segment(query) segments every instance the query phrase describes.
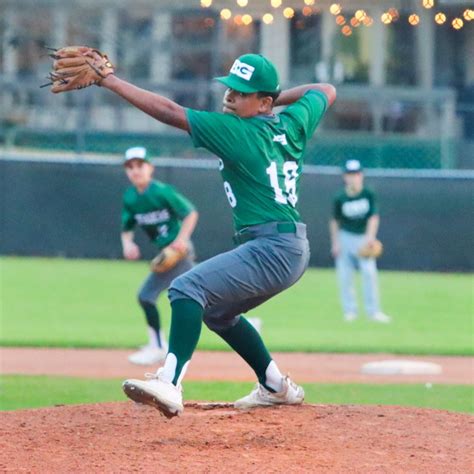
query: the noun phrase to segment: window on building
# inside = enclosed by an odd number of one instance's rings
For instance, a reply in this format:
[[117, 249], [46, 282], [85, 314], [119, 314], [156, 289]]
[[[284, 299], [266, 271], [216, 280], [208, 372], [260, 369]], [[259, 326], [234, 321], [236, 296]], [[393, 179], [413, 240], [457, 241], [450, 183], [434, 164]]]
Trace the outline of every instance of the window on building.
[[[87, 8], [81, 8], [77, 10], [70, 6], [67, 10], [67, 23], [66, 40], [68, 45], [89, 45], [99, 47], [101, 38], [101, 28], [102, 10]], [[80, 17], [80, 21], [78, 21], [78, 17]]]
[[[211, 99], [209, 81], [215, 75], [216, 63], [215, 57], [217, 48], [218, 22], [217, 14], [211, 11], [193, 10], [187, 10], [174, 14], [172, 22], [172, 38], [171, 51], [173, 58], [171, 75], [173, 79], [174, 99], [183, 106], [200, 109], [208, 108]], [[196, 81], [203, 81], [197, 86]]]
[[371, 29], [360, 26], [352, 28], [352, 34], [349, 36], [344, 36], [338, 27], [335, 37], [334, 70], [333, 76], [338, 82], [358, 84], [367, 84], [369, 81], [369, 71], [370, 51], [369, 46], [371, 39]]
[[[469, 54], [469, 40], [468, 36], [469, 32], [467, 28], [458, 31], [452, 28], [441, 28], [439, 27], [435, 29], [435, 39], [436, 49], [434, 58], [435, 66], [434, 66], [436, 73], [434, 77], [434, 85], [440, 87], [454, 87], [460, 91], [463, 87], [465, 80]], [[470, 56], [472, 62], [472, 42], [470, 45]]]
[[398, 86], [408, 85], [412, 86], [416, 85], [416, 62], [415, 58], [416, 50], [415, 46], [416, 42], [415, 34], [416, 32], [415, 28], [409, 24], [407, 14], [402, 14], [398, 20], [384, 27], [387, 29], [386, 75], [386, 83], [390, 85], [400, 85]]
[[220, 56], [218, 59], [218, 70], [215, 72], [219, 75], [227, 74], [235, 59], [240, 56], [247, 53], [258, 53], [260, 50], [260, 21], [253, 21], [250, 25], [236, 24], [233, 20], [222, 24], [222, 43], [220, 46]]
[[148, 78], [150, 74], [150, 52], [152, 49], [152, 37], [151, 33], [152, 25], [152, 14], [150, 10], [146, 9], [132, 9], [130, 10], [121, 10], [120, 15], [117, 41], [120, 46], [116, 52], [121, 56], [117, 59], [123, 70], [125, 70], [128, 77], [135, 80], [142, 80]]
[[309, 16], [305, 16], [299, 11], [291, 21], [290, 34], [291, 68], [291, 74], [292, 82], [299, 83], [313, 82], [315, 79], [316, 74], [315, 70], [321, 59], [321, 14], [314, 14]]
[[191, 79], [209, 79], [212, 75], [212, 71], [213, 59], [212, 54], [215, 49], [217, 29], [217, 20], [216, 15], [211, 12], [196, 11], [190, 10], [174, 15], [172, 22], [172, 42], [173, 66], [172, 74], [173, 78], [186, 80]]

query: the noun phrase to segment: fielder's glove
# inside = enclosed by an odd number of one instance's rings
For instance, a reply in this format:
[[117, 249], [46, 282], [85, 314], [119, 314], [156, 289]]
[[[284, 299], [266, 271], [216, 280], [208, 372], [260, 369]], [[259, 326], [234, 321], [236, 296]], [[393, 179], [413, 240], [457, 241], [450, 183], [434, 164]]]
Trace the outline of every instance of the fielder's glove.
[[49, 56], [54, 59], [53, 68], [48, 77], [52, 81], [40, 87], [52, 86], [50, 92], [57, 93], [84, 88], [94, 85], [100, 85], [101, 81], [109, 75], [114, 73], [114, 66], [109, 60], [107, 56], [98, 50], [85, 46], [70, 46], [59, 49], [53, 49]]
[[188, 255], [188, 250], [180, 251], [169, 246], [164, 248], [158, 254], [151, 262], [150, 267], [151, 271], [158, 273], [163, 273], [172, 269], [182, 260]]
[[377, 258], [381, 256], [383, 252], [383, 245], [379, 240], [375, 240], [371, 243], [364, 244], [359, 250], [357, 254], [361, 257], [366, 258]]

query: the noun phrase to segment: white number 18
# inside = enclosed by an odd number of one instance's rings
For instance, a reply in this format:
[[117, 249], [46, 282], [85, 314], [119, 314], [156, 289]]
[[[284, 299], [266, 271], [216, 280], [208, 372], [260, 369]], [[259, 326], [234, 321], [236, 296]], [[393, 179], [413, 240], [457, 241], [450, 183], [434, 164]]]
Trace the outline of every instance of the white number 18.
[[274, 160], [266, 170], [266, 172], [270, 178], [270, 183], [275, 193], [275, 201], [282, 204], [289, 204], [295, 207], [298, 199], [296, 192], [296, 179], [298, 176], [298, 166], [296, 162], [290, 161], [285, 162], [283, 166], [284, 181], [285, 191], [287, 196], [284, 195], [282, 190], [278, 181], [278, 174], [277, 165]]

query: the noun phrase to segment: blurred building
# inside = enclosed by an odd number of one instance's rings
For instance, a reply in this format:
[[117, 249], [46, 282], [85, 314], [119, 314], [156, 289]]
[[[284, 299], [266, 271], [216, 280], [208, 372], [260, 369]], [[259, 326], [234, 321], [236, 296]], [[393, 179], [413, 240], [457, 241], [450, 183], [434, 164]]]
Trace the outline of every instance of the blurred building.
[[[54, 96], [38, 86], [44, 82], [51, 63], [44, 46], [56, 47], [71, 44], [87, 44], [108, 52], [120, 76], [146, 88], [162, 93], [188, 107], [218, 109], [222, 94], [222, 88], [210, 80], [214, 76], [225, 74], [236, 56], [248, 52], [261, 52], [273, 60], [279, 69], [283, 87], [314, 81], [337, 83], [338, 101], [323, 127], [328, 141], [337, 133], [338, 141], [359, 142], [362, 155], [372, 136], [386, 138], [385, 147], [390, 147], [390, 140], [401, 136], [415, 140], [432, 140], [436, 149], [433, 167], [470, 166], [474, 136], [474, 22], [471, 17], [472, 2], [461, 0], [354, 0], [336, 3], [320, 0], [186, 0], [77, 0], [73, 3], [56, 0], [0, 0], [0, 139], [7, 145], [16, 144], [14, 132], [20, 129], [39, 130], [134, 132], [173, 133], [100, 88], [91, 88], [77, 93]], [[333, 152], [337, 158], [329, 158], [327, 164], [337, 164], [346, 152]], [[370, 164], [386, 166], [384, 161]]]

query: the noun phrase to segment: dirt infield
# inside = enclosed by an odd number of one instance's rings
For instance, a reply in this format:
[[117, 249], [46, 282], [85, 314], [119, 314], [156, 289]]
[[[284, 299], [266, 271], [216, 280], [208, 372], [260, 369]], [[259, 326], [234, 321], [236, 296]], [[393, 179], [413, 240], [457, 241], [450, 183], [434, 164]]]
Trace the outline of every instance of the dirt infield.
[[166, 473], [321, 473], [329, 472], [362, 473], [471, 473], [474, 432], [473, 418], [468, 415], [439, 411], [380, 406], [369, 407], [313, 405], [260, 409], [249, 412], [240, 412], [225, 406], [205, 411], [201, 405], [187, 406], [182, 417], [167, 420], [152, 408], [139, 406], [129, 402], [70, 406], [2, 413], [0, 432], [2, 457], [0, 472], [71, 473], [153, 472]]
[[[261, 409], [248, 412], [237, 411], [229, 404], [187, 403], [183, 416], [170, 420], [163, 418], [155, 409], [128, 402], [67, 406], [1, 413], [0, 434], [0, 472], [95, 473], [140, 472], [179, 473], [406, 473], [471, 473], [474, 448], [474, 416], [444, 411], [381, 406], [351, 406], [309, 405]], [[467, 383], [473, 383], [473, 359], [460, 357], [397, 357], [387, 354], [365, 355], [345, 354], [274, 354], [282, 369], [290, 371], [298, 382]], [[36, 374], [90, 377], [138, 377], [151, 368], [132, 366], [127, 360], [128, 351], [1, 348], [1, 373], [6, 374]], [[197, 352], [186, 378], [193, 380], [221, 380], [252, 381], [254, 375], [234, 353]], [[434, 362], [443, 366], [443, 374], [426, 376], [371, 376], [360, 374], [360, 366], [366, 362], [393, 358]]]
[[[320, 382], [333, 383], [435, 383], [474, 384], [474, 365], [472, 357], [410, 356], [396, 356], [392, 354], [333, 354], [273, 353], [274, 357], [283, 371], [291, 373], [292, 378], [302, 383]], [[9, 348], [8, 348], [1, 348], [1, 373], [8, 374], [58, 375], [85, 377], [114, 378], [142, 377], [144, 372], [152, 370], [151, 367], [134, 366], [126, 360], [131, 351], [115, 350]], [[191, 380], [213, 380], [254, 381], [254, 374], [245, 363], [233, 352], [198, 352], [194, 354], [186, 379]], [[374, 361], [386, 360], [388, 359], [411, 360], [433, 362], [442, 366], [443, 372], [437, 375], [394, 375], [384, 376], [364, 375], [359, 372], [363, 363]]]

